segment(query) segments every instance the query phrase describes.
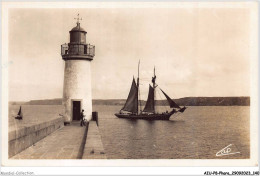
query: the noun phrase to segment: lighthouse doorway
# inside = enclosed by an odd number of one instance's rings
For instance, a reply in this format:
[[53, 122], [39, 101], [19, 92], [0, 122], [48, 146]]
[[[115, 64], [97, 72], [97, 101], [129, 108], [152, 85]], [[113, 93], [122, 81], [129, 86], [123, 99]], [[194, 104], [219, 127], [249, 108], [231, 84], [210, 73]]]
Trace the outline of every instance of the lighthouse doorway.
[[81, 101], [74, 101], [72, 102], [73, 104], [73, 118], [71, 119], [76, 120], [80, 120], [80, 115], [81, 105]]

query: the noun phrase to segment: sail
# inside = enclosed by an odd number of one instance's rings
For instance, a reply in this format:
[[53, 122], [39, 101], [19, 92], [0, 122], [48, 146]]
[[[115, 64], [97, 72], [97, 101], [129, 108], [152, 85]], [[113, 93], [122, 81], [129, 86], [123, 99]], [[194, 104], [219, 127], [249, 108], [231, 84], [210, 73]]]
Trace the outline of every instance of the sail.
[[136, 84], [134, 77], [133, 80], [132, 84], [128, 97], [124, 106], [122, 109], [124, 111], [126, 111], [136, 113], [138, 112], [138, 88]]
[[155, 103], [154, 98], [154, 88], [149, 85], [149, 92], [147, 100], [145, 107], [143, 111], [146, 112], [155, 112], [155, 108], [154, 103]]
[[180, 108], [178, 104], [177, 104], [164, 92], [161, 88], [161, 90], [167, 99], [168, 102], [171, 108]]
[[23, 117], [22, 112], [21, 105], [18, 113], [16, 117], [15, 118], [15, 119], [22, 120], [23, 119], [22, 115]]
[[19, 111], [17, 115], [22, 116], [21, 105]]

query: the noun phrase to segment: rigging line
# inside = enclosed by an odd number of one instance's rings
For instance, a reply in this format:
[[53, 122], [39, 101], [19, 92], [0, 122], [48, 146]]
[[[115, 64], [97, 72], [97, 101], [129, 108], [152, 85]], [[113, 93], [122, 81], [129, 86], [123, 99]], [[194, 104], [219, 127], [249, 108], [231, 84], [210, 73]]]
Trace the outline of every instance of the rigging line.
[[[181, 106], [186, 106], [187, 105], [187, 102]], [[174, 97], [178, 97], [175, 95], [175, 93], [172, 93]], [[179, 97], [178, 99], [180, 99]], [[176, 100], [174, 100], [176, 102]], [[178, 104], [180, 104], [178, 103]], [[179, 106], [180, 106], [180, 105]]]
[[[185, 103], [185, 100], [182, 106], [187, 106], [187, 104], [188, 102]], [[174, 92], [173, 95], [174, 97], [178, 97], [176, 96], [175, 96]], [[178, 99], [180, 99], [179, 97]], [[179, 106], [181, 106], [180, 104]], [[176, 100], [175, 99], [175, 101], [176, 101]], [[179, 103], [178, 102], [178, 104], [179, 104]]]
[[161, 96], [160, 92], [157, 88], [156, 92], [157, 91], [160, 97], [163, 102], [163, 106], [166, 112], [166, 109], [167, 111], [166, 105], [164, 101]]
[[[167, 106], [166, 102], [168, 100], [166, 99], [165, 98], [166, 101], [164, 101], [163, 102], [164, 105]], [[159, 92], [160, 98], [161, 96], [160, 92], [161, 94], [160, 90]], [[161, 89], [162, 91], [161, 87], [157, 86]]]
[[141, 101], [140, 88], [140, 84], [139, 86], [140, 82], [139, 73], [140, 64], [140, 60], [139, 59], [138, 66], [138, 87], [139, 101], [138, 102], [139, 106], [139, 110], [141, 113], [142, 109]]
[[[170, 93], [174, 96], [172, 97], [177, 97], [174, 92]], [[161, 90], [161, 87], [160, 88]], [[166, 91], [165, 90], [165, 92], [166, 92]]]
[[[162, 90], [160, 86], [159, 88]], [[174, 97], [176, 97], [175, 94]], [[174, 101], [176, 101], [175, 99]], [[173, 92], [173, 94], [174, 94], [174, 93]], [[172, 98], [171, 97], [171, 99], [172, 99]], [[185, 106], [185, 105], [184, 104], [184, 106]]]

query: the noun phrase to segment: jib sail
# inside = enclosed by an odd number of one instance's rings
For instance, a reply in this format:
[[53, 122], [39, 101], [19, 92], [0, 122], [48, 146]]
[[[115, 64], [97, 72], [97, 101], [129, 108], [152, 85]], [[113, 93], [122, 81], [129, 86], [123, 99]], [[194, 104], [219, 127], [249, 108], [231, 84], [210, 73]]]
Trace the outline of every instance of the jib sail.
[[169, 104], [171, 108], [180, 108], [179, 105], [174, 102], [163, 90], [161, 90], [162, 92], [165, 96], [166, 97]]

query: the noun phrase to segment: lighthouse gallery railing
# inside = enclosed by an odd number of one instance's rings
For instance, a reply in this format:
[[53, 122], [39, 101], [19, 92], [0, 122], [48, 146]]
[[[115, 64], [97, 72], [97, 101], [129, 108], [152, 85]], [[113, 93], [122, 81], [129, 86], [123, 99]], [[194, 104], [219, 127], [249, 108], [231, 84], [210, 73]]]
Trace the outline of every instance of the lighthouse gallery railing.
[[93, 56], [91, 57], [95, 56], [95, 47], [94, 45], [86, 44], [65, 44], [61, 45], [61, 54], [62, 56], [77, 55], [82, 55]]

